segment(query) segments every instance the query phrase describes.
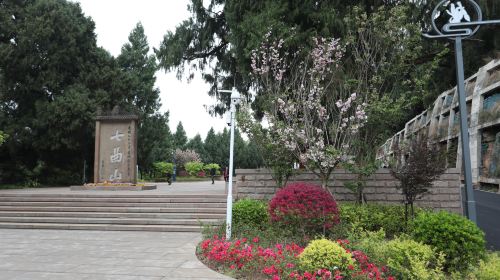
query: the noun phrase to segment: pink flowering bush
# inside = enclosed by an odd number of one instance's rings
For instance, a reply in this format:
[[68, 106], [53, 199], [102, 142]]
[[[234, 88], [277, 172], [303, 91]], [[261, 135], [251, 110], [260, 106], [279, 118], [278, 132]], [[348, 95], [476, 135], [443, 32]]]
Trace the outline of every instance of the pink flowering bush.
[[319, 177], [323, 188], [326, 188], [329, 177], [338, 164], [348, 161], [354, 150], [353, 142], [358, 136], [359, 130], [367, 121], [367, 101], [368, 94], [339, 90], [339, 83], [344, 78], [340, 69], [342, 64], [345, 51], [339, 39], [318, 37], [312, 39], [312, 49], [308, 50], [301, 49], [296, 53], [288, 53], [284, 39], [275, 39], [270, 30], [265, 36], [260, 46], [252, 52], [252, 74], [260, 92], [269, 98], [271, 106], [264, 112], [269, 125], [269, 130], [276, 136], [273, 140], [273, 144], [285, 148], [295, 156], [306, 168]]
[[318, 186], [305, 183], [294, 183], [289, 185], [278, 191], [269, 203], [269, 212], [272, 222], [276, 223], [280, 223], [299, 230], [304, 234], [317, 233], [329, 229], [339, 222], [339, 214], [336, 202], [332, 195], [327, 191]]
[[215, 236], [201, 242], [197, 252], [200, 259], [206, 264], [213, 269], [225, 272], [230, 271], [233, 276], [244, 279], [271, 279], [275, 280], [286, 279], [308, 280], [327, 279], [354, 279], [393, 280], [395, 279], [387, 274], [387, 269], [384, 267], [380, 268], [369, 262], [369, 258], [363, 253], [359, 251], [350, 251], [347, 247], [350, 241], [344, 240], [338, 240], [337, 243], [344, 248], [348, 253], [352, 255], [352, 264], [347, 268], [349, 271], [342, 271], [338, 267], [320, 268], [314, 271], [304, 271], [299, 268], [299, 256], [305, 249], [294, 243], [288, 244], [283, 244], [279, 243], [272, 246], [264, 247], [260, 245], [260, 238], [256, 237], [251, 239], [245, 238], [239, 239], [232, 241], [226, 241]]

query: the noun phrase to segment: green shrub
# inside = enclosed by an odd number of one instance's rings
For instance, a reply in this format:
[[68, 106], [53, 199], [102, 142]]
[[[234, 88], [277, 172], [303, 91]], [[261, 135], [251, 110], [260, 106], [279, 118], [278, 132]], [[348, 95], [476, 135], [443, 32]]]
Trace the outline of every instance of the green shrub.
[[433, 279], [445, 279], [443, 271], [444, 254], [435, 252], [431, 246], [409, 239], [397, 238], [388, 242], [384, 246], [384, 258], [391, 275], [395, 276], [396, 279], [432, 280]]
[[[374, 231], [378, 231], [383, 228], [388, 237], [392, 237], [404, 233], [408, 233], [410, 227], [405, 227], [405, 223], [404, 206], [400, 205], [368, 204], [363, 205], [341, 202], [343, 203], [339, 203], [340, 209], [340, 220], [342, 225], [350, 228], [351, 232]], [[419, 213], [423, 211], [421, 208], [415, 208], [416, 213]]]
[[385, 237], [383, 229], [376, 232], [362, 232], [357, 239], [352, 242], [352, 249], [361, 251], [370, 257], [370, 261], [378, 265], [385, 265], [391, 270], [389, 274], [395, 276], [396, 279], [413, 279], [417, 280], [438, 279], [444, 279], [444, 274], [442, 268], [444, 261], [444, 254], [436, 253], [432, 247], [409, 239], [407, 235], [388, 241]]
[[449, 271], [462, 271], [466, 270], [471, 266], [477, 265], [480, 259], [484, 258], [485, 250], [485, 243], [484, 234], [475, 224], [464, 217], [443, 211], [439, 212], [433, 212], [421, 213], [414, 221], [413, 238], [416, 240], [432, 246], [446, 255], [445, 269]]
[[485, 260], [481, 260], [479, 266], [470, 274], [468, 278], [472, 280], [491, 280], [500, 279], [500, 256], [498, 252], [490, 253], [487, 255]]
[[167, 173], [173, 174], [174, 165], [173, 163], [161, 162], [156, 162], [154, 163], [153, 164], [153, 170], [154, 168], [155, 177], [162, 178], [160, 177], [165, 177]]
[[352, 244], [352, 248], [363, 252], [370, 257], [370, 261], [379, 265], [385, 264], [385, 259], [384, 252], [385, 246], [387, 242], [385, 233], [383, 229], [375, 232], [363, 232], [359, 233], [356, 237], [350, 237]]
[[348, 269], [349, 266], [354, 266], [355, 261], [352, 257], [351, 253], [348, 252], [337, 243], [326, 239], [312, 240], [299, 256], [299, 262], [300, 268], [306, 271], [316, 271], [323, 268], [333, 271], [335, 266], [341, 271], [347, 272], [351, 270]]
[[203, 170], [203, 163], [194, 161], [190, 162], [188, 162], [184, 164], [185, 169], [187, 173], [191, 176], [196, 176], [199, 172]]
[[221, 174], [220, 170], [220, 166], [218, 164], [214, 163], [209, 163], [211, 164], [207, 164], [203, 166], [203, 170], [207, 173], [205, 174], [210, 174], [211, 170], [211, 169], [215, 169], [216, 173], [216, 175], [220, 175]]
[[232, 214], [234, 227], [249, 227], [262, 228], [268, 223], [269, 219], [267, 202], [257, 200], [247, 199], [241, 199], [236, 202], [233, 206]]

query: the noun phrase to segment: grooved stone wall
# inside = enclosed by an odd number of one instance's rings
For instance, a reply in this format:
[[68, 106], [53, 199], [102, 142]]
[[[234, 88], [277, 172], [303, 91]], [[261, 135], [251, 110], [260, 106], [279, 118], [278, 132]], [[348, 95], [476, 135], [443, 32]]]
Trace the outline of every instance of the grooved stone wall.
[[[434, 187], [422, 198], [416, 201], [416, 205], [424, 207], [429, 207], [438, 210], [445, 210], [456, 213], [463, 214], [461, 199], [459, 170], [455, 168], [447, 170], [439, 179], [434, 182]], [[270, 199], [276, 191], [276, 185], [269, 170], [265, 169], [236, 169], [236, 187], [235, 191], [238, 198]], [[364, 190], [366, 197], [369, 202], [383, 203], [390, 203], [394, 204], [403, 202], [403, 196], [396, 186], [400, 183], [390, 173], [388, 169], [380, 169], [368, 179]], [[328, 186], [335, 197], [337, 201], [355, 201], [355, 196], [352, 191], [344, 187], [344, 182], [355, 180], [356, 175], [341, 169], [338, 169], [333, 172]], [[289, 182], [310, 182], [320, 185], [319, 178], [309, 171], [304, 171], [289, 180]]]

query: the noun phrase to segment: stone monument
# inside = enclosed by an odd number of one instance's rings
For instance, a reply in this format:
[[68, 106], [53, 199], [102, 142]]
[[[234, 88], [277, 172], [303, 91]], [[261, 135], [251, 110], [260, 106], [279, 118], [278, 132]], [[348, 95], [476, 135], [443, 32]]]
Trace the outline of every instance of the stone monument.
[[94, 173], [94, 184], [105, 183], [128, 183], [137, 184], [137, 128], [138, 116], [133, 114], [121, 113], [116, 106], [110, 114], [97, 114], [96, 119], [95, 148]]
[[130, 113], [120, 112], [119, 106], [115, 106], [110, 113], [102, 113], [102, 110], [98, 110], [96, 118], [94, 170], [94, 183], [81, 186], [72, 186], [71, 190], [138, 190], [155, 189], [157, 186], [148, 186], [141, 184], [137, 184], [137, 132], [138, 116]]

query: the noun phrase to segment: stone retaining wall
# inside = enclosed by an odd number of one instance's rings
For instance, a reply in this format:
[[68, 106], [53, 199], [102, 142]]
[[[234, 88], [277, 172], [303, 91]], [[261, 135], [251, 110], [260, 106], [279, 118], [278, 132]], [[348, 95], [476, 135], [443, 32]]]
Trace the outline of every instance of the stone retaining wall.
[[[438, 180], [434, 182], [434, 187], [423, 198], [416, 201], [416, 205], [424, 207], [429, 207], [437, 210], [441, 209], [461, 214], [463, 213], [461, 199], [459, 170], [455, 168], [446, 171]], [[269, 170], [265, 169], [236, 169], [236, 185], [235, 192], [238, 198], [270, 199], [276, 191], [276, 185]], [[369, 202], [385, 203], [403, 203], [403, 196], [396, 186], [400, 183], [390, 173], [388, 169], [380, 169], [368, 179], [364, 190], [366, 198]], [[337, 169], [332, 174], [331, 179], [328, 185], [335, 197], [339, 201], [355, 201], [355, 195], [348, 189], [343, 186], [344, 182], [355, 180], [355, 174], [353, 174], [341, 169]], [[318, 178], [312, 172], [304, 171], [290, 179], [290, 182], [308, 182], [320, 184]]]

